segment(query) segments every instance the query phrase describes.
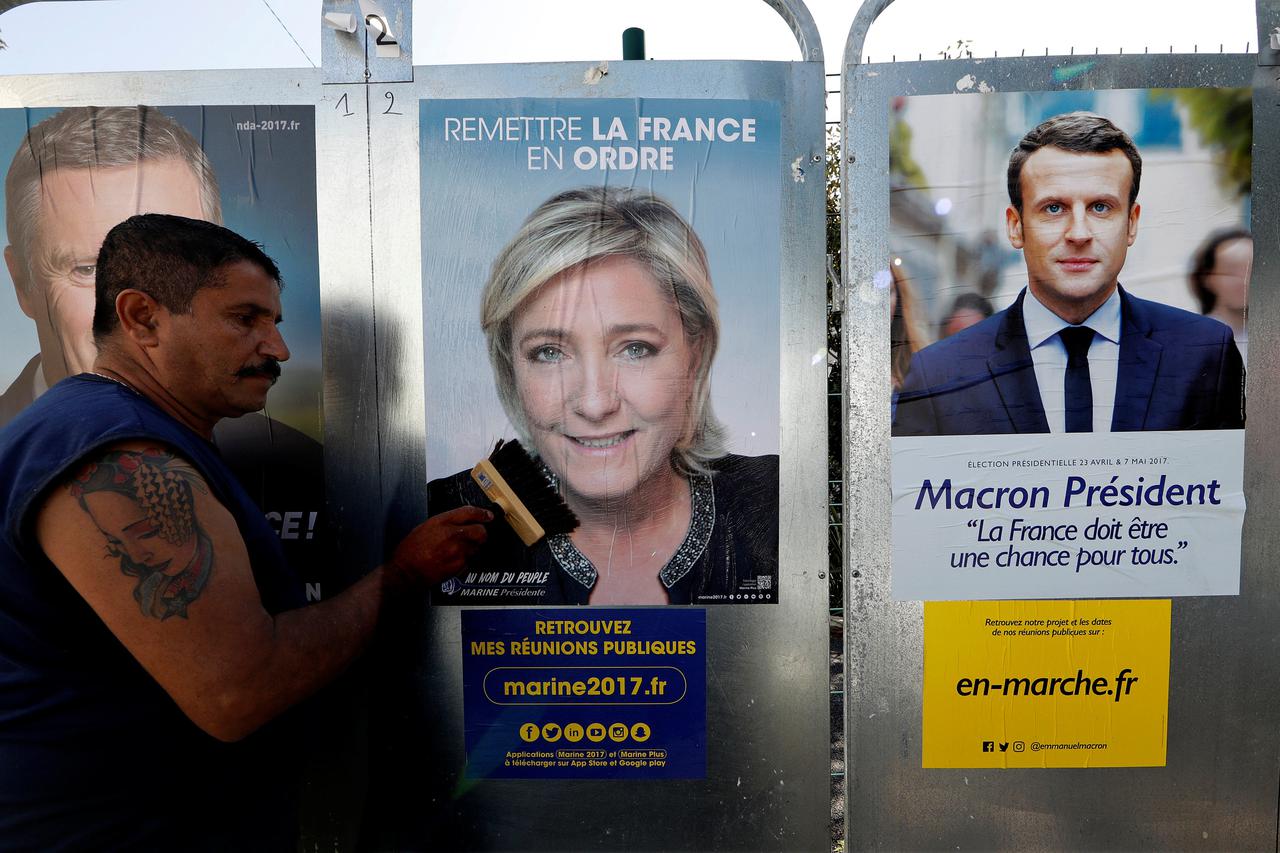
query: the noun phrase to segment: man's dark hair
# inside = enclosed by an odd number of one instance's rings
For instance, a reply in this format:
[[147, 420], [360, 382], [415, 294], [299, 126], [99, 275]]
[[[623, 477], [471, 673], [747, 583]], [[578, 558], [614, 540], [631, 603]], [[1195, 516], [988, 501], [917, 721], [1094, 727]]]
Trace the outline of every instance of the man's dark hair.
[[274, 261], [263, 252], [261, 246], [219, 225], [204, 221], [163, 214], [145, 214], [134, 216], [115, 226], [107, 235], [98, 254], [93, 329], [95, 342], [100, 345], [119, 325], [114, 303], [121, 290], [135, 289], [148, 294], [170, 312], [188, 314], [196, 292], [205, 287], [219, 287], [226, 283], [219, 271], [230, 264], [245, 260], [258, 266], [279, 284], [280, 272]]
[[1104, 117], [1085, 112], [1072, 112], [1051, 117], [1026, 134], [1010, 155], [1007, 176], [1007, 187], [1011, 204], [1021, 215], [1023, 202], [1020, 178], [1022, 169], [1027, 159], [1034, 153], [1044, 147], [1053, 147], [1070, 152], [1103, 154], [1118, 149], [1128, 158], [1132, 168], [1132, 180], [1128, 200], [1130, 209], [1137, 199], [1142, 169], [1142, 159], [1131, 138], [1121, 129]]
[[953, 301], [943, 320], [944, 324], [955, 313], [962, 310], [972, 310], [980, 313], [985, 318], [992, 316], [994, 312], [994, 307], [988, 299], [980, 294], [970, 291], [966, 291], [958, 294]]
[[1250, 231], [1241, 227], [1230, 227], [1212, 233], [1198, 248], [1193, 256], [1190, 278], [1191, 289], [1200, 304], [1201, 314], [1209, 314], [1216, 306], [1217, 296], [1207, 285], [1208, 276], [1213, 272], [1217, 262], [1216, 253], [1223, 244], [1236, 240], [1248, 240], [1252, 242], [1253, 237]]

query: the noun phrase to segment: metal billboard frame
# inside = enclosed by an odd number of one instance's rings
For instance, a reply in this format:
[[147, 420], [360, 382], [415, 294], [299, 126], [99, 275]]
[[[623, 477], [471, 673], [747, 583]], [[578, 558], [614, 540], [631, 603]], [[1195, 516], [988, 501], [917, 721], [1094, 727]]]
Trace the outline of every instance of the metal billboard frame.
[[[354, 34], [325, 29], [323, 69], [32, 75], [0, 79], [0, 106], [300, 104], [316, 107], [318, 230], [324, 371], [325, 466], [329, 511], [338, 529], [337, 553], [341, 559], [374, 566], [404, 525], [423, 514], [425, 495], [418, 100], [431, 98], [510, 97], [767, 99], [779, 102], [783, 129], [778, 170], [783, 202], [781, 244], [781, 604], [712, 608], [708, 618], [708, 778], [657, 785], [650, 782], [463, 781], [459, 608], [422, 609], [417, 622], [383, 640], [410, 640], [422, 654], [397, 693], [430, 736], [427, 753], [402, 752], [397, 766], [374, 768], [405, 795], [409, 812], [388, 813], [365, 789], [378, 789], [360, 765], [361, 741], [344, 732], [326, 732], [321, 749], [340, 741], [338, 763], [318, 789], [304, 840], [322, 847], [378, 846], [489, 849], [817, 849], [828, 844], [829, 746], [825, 440], [825, 273], [823, 244], [824, 84], [821, 43], [811, 15], [800, 0], [766, 0], [795, 34], [802, 62], [574, 62], [523, 65], [413, 66], [407, 42], [403, 61], [369, 60], [363, 23]], [[385, 0], [380, 4], [401, 34], [411, 32], [411, 1]], [[355, 0], [326, 0], [324, 11], [355, 11]], [[382, 670], [374, 667], [356, 687], [376, 691]]]
[[[825, 349], [825, 276], [822, 245], [823, 71], [819, 63], [698, 62], [416, 67], [414, 83], [387, 86], [398, 102], [416, 106], [418, 99], [510, 96], [554, 98], [730, 98], [776, 100], [782, 108], [782, 156], [777, 168], [783, 184], [782, 295], [781, 591], [779, 605], [708, 608], [708, 771], [706, 780], [607, 783], [607, 798], [599, 782], [463, 780], [461, 681], [458, 608], [435, 608], [425, 617], [427, 659], [412, 663], [423, 674], [421, 693], [450, 700], [421, 706], [436, 736], [426, 764], [442, 774], [417, 800], [432, 805], [413, 820], [416, 829], [384, 839], [390, 848], [434, 842], [470, 849], [813, 849], [827, 842], [829, 735], [826, 602], [825, 442], [816, 440], [825, 410], [824, 360], [813, 361], [814, 350]], [[422, 300], [418, 285], [418, 196], [399, 196], [394, 188], [418, 179], [418, 125], [415, 117], [394, 133], [372, 133], [375, 257], [392, 255], [375, 277], [374, 300], [380, 368], [374, 383], [342, 382], [344, 389], [376, 387], [384, 433], [380, 443], [382, 472], [397, 472], [408, 489], [384, 496], [383, 517], [421, 513], [423, 495], [412, 487], [425, 482], [421, 336]], [[565, 803], [588, 803], [592, 808], [565, 810]], [[388, 345], [403, 348], [388, 360]]]
[[[776, 100], [782, 115], [781, 354], [781, 433], [780, 604], [772, 606], [708, 608], [708, 778], [673, 782], [464, 780], [459, 608], [425, 608], [419, 624], [393, 637], [414, 650], [399, 666], [417, 675], [397, 698], [393, 716], [425, 726], [431, 736], [418, 744], [393, 744], [392, 758], [431, 770], [420, 778], [395, 776], [396, 802], [382, 799], [375, 780], [365, 816], [365, 842], [379, 849], [436, 846], [465, 849], [816, 849], [828, 843], [829, 746], [825, 449], [825, 354], [825, 289], [823, 237], [824, 81], [821, 43], [807, 7], [797, 0], [765, 0], [787, 22], [801, 51], [802, 62], [677, 61], [585, 62], [412, 67], [411, 81], [350, 86], [326, 76], [329, 105], [346, 92], [368, 124], [341, 132], [351, 155], [319, 160], [369, 172], [369, 275], [344, 275], [341, 286], [326, 286], [326, 326], [326, 426], [337, 435], [377, 435], [332, 463], [331, 493], [342, 494], [347, 526], [390, 540], [424, 510], [425, 446], [419, 183], [418, 101], [435, 98], [712, 98]], [[392, 17], [407, 1], [382, 3]], [[365, 149], [349, 136], [368, 129]], [[359, 50], [360, 40], [346, 39], [342, 50]], [[363, 542], [368, 556], [382, 543]], [[329, 1], [326, 10], [355, 4]], [[345, 34], [325, 31], [326, 43]], [[351, 224], [363, 238], [365, 222]], [[333, 122], [347, 118], [331, 107]]]
[[[889, 264], [889, 102], [894, 96], [993, 92], [1212, 86], [1254, 87], [1254, 174], [1252, 220], [1256, 250], [1248, 320], [1258, 345], [1250, 364], [1256, 375], [1270, 375], [1280, 355], [1270, 344], [1280, 326], [1280, 300], [1269, 284], [1280, 261], [1280, 195], [1274, 177], [1280, 157], [1280, 81], [1275, 50], [1265, 45], [1258, 55], [1170, 54], [1048, 56], [880, 63], [864, 63], [861, 49], [871, 23], [893, 0], [867, 0], [851, 27], [843, 65], [842, 213], [843, 217], [846, 532], [845, 536], [847, 735], [849, 775], [846, 806], [848, 848], [1214, 849], [1271, 847], [1277, 843], [1277, 794], [1280, 790], [1280, 641], [1272, 625], [1280, 595], [1270, 559], [1280, 545], [1280, 530], [1268, 522], [1280, 511], [1280, 455], [1262, 426], [1280, 417], [1280, 394], [1263, 382], [1250, 385], [1245, 477], [1248, 510], [1244, 533], [1240, 597], [1174, 599], [1167, 767], [1099, 770], [923, 770], [921, 764], [923, 621], [921, 603], [891, 601], [889, 291], [874, 280]], [[1265, 36], [1280, 19], [1280, 3], [1264, 0], [1259, 5], [1259, 31]]]

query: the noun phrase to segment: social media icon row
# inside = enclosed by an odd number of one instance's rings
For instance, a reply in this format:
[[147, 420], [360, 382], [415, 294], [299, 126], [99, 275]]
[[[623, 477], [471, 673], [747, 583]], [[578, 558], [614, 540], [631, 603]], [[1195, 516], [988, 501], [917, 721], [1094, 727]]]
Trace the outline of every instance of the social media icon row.
[[[993, 741], [982, 741], [982, 752], [993, 752], [998, 748], [1001, 753], [1008, 751], [1010, 745], [1009, 742], [1001, 742], [998, 744]], [[1021, 752], [1025, 751], [1025, 743], [1022, 741], [1014, 741], [1013, 746], [1013, 752]]]
[[612, 742], [621, 743], [630, 740], [639, 743], [648, 741], [652, 733], [649, 725], [643, 722], [639, 722], [629, 725], [619, 722], [606, 725], [599, 723], [591, 723], [585, 726], [576, 722], [564, 724], [549, 722], [541, 724], [526, 722], [520, 726], [519, 733], [522, 740], [527, 743], [532, 743], [540, 739], [547, 742], [557, 742], [563, 738], [566, 742], [577, 743], [585, 739], [594, 743], [601, 743], [607, 736]]

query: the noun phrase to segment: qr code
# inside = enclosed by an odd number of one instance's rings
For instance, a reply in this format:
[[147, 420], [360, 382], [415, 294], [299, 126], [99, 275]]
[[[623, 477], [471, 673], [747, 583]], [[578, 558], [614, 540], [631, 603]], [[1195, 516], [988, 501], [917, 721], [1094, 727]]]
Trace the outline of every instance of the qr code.
[[759, 590], [772, 590], [773, 580], [772, 576], [757, 576], [756, 581], [756, 588]]

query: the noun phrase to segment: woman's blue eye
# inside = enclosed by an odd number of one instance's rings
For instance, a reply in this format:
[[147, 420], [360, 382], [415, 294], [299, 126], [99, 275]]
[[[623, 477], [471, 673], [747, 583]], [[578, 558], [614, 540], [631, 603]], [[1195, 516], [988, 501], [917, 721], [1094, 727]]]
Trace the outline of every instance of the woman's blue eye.
[[655, 351], [651, 345], [641, 342], [630, 342], [622, 349], [622, 354], [625, 358], [633, 360], [641, 359], [653, 354]]
[[556, 347], [547, 345], [538, 347], [533, 350], [531, 354], [532, 360], [541, 362], [554, 363], [561, 361], [563, 357], [563, 352]]

